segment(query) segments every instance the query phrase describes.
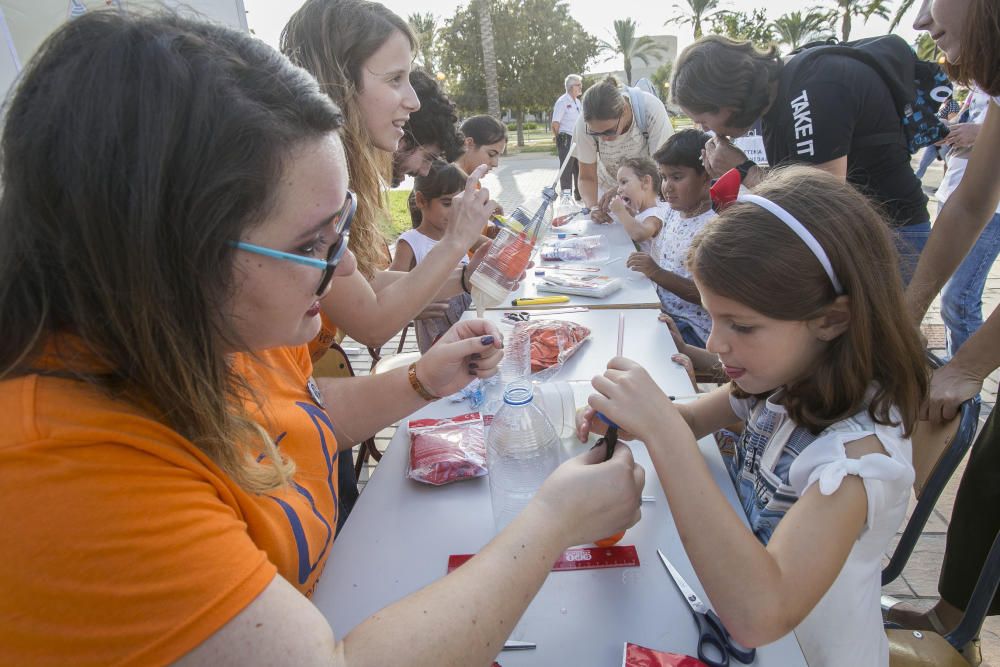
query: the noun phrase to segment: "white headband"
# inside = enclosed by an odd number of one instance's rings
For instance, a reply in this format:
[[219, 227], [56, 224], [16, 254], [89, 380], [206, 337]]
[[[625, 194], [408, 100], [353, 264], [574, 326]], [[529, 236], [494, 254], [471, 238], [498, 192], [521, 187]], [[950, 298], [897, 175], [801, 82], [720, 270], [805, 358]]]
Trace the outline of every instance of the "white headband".
[[786, 210], [772, 201], [760, 196], [751, 194], [742, 194], [737, 197], [737, 201], [753, 203], [767, 210], [784, 223], [804, 242], [822, 266], [829, 278], [836, 293], [840, 296], [844, 291], [834, 271], [828, 256], [814, 235], [810, 232], [792, 215]]

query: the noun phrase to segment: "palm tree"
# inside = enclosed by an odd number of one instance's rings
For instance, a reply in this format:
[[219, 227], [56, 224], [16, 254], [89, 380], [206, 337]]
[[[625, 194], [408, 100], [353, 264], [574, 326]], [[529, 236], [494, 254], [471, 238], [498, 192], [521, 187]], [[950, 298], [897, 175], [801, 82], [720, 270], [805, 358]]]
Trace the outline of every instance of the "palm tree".
[[674, 8], [680, 15], [666, 21], [664, 25], [676, 24], [680, 25], [685, 24], [689, 24], [693, 26], [695, 40], [703, 36], [702, 24], [709, 19], [712, 14], [719, 8], [720, 0], [686, 0], [687, 4], [686, 9], [675, 3]]
[[658, 56], [666, 53], [666, 49], [647, 36], [635, 38], [636, 24], [630, 17], [625, 20], [614, 20], [614, 38], [613, 42], [599, 41], [599, 51], [610, 53], [609, 60], [620, 54], [623, 58], [627, 85], [631, 85], [632, 63], [633, 58], [639, 59], [645, 64], [649, 64], [650, 58]]
[[839, 18], [841, 22], [841, 41], [848, 41], [852, 28], [852, 20], [854, 16], [861, 16], [866, 23], [873, 15], [885, 19], [889, 18], [888, 4], [892, 0], [835, 0], [836, 8], [830, 11], [831, 18]]
[[779, 37], [779, 43], [787, 45], [792, 52], [804, 44], [822, 38], [823, 34], [830, 29], [830, 14], [814, 10], [804, 13], [798, 11], [786, 13], [771, 23], [772, 27]]
[[497, 65], [489, 0], [477, 0], [477, 9], [480, 25], [480, 34], [483, 52], [486, 89], [488, 111], [489, 115], [500, 118], [500, 110]]
[[936, 62], [939, 57], [939, 51], [937, 45], [929, 33], [923, 32], [918, 37], [915, 44], [915, 49], [918, 59]]
[[911, 8], [914, 3], [914, 0], [902, 0], [900, 5], [895, 14], [890, 24], [889, 29], [890, 32], [894, 31], [901, 21], [906, 12]]
[[436, 72], [432, 56], [434, 44], [438, 29], [437, 20], [431, 12], [425, 13], [413, 13], [408, 16], [407, 21], [418, 38], [419, 42], [421, 64], [426, 72], [432, 74]]

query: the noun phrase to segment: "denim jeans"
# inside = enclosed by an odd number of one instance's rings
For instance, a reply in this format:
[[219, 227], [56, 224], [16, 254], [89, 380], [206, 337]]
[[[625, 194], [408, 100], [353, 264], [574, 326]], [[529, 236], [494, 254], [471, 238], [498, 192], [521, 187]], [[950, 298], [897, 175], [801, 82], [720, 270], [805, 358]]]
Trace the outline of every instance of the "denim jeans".
[[930, 221], [896, 228], [894, 238], [900, 261], [900, 272], [904, 285], [908, 284], [914, 272], [921, 253], [930, 234]]
[[915, 174], [918, 179], [922, 179], [922, 178], [930, 164], [939, 156], [939, 147], [932, 144], [926, 147], [921, 155], [921, 159]]
[[702, 339], [690, 323], [682, 318], [671, 315], [685, 343], [701, 348], [705, 348], [706, 341]]
[[982, 297], [986, 280], [994, 262], [1000, 252], [1000, 214], [994, 214], [984, 229], [973, 247], [945, 286], [942, 292], [941, 315], [946, 327], [949, 354], [953, 355], [972, 334], [983, 324]]

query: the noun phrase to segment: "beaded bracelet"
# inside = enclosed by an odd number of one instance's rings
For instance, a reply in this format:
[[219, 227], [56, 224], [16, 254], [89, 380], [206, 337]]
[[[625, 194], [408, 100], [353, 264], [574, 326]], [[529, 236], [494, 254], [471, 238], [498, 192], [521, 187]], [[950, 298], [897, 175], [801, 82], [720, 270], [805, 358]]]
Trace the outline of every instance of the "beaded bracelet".
[[434, 395], [421, 383], [416, 373], [416, 362], [412, 362], [408, 368], [408, 377], [410, 385], [419, 396], [425, 400], [430, 401], [438, 400], [440, 397]]

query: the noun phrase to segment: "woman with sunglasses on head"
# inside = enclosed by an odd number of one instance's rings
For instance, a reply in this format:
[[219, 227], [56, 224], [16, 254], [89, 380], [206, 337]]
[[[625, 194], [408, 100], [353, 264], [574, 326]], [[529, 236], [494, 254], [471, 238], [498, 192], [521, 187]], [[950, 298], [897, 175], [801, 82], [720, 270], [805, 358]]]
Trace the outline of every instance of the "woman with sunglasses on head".
[[573, 134], [577, 145], [575, 155], [579, 164], [579, 188], [585, 205], [591, 209], [591, 218], [597, 222], [611, 222], [609, 207], [611, 201], [617, 194], [617, 172], [622, 163], [629, 158], [644, 157], [650, 158], [672, 133], [673, 129], [662, 102], [652, 94], [633, 88], [622, 88], [613, 76], [608, 76], [605, 80], [589, 88], [583, 95], [583, 110]]
[[[996, 157], [1000, 149], [1000, 5], [994, 0], [924, 0], [913, 28], [929, 32], [947, 59], [947, 68], [952, 78], [960, 83], [976, 87], [993, 97], [973, 147], [963, 178], [940, 210], [907, 292], [908, 305], [915, 322], [919, 323], [935, 295], [965, 258], [1000, 205], [1000, 171], [996, 167]], [[948, 530], [945, 557], [939, 582], [940, 601], [925, 614], [900, 609], [890, 612], [890, 618], [908, 627], [950, 631], [961, 618], [993, 540], [1000, 530], [1000, 424], [995, 409], [975, 442], [957, 493]], [[994, 310], [980, 328], [958, 349], [948, 363], [934, 372], [923, 416], [933, 420], [952, 419], [964, 401], [980, 393], [985, 378], [1000, 366], [1000, 311]], [[978, 640], [966, 649], [965, 657], [978, 665]], [[1000, 600], [994, 597], [988, 614], [1000, 614]]]
[[343, 110], [345, 121], [343, 133], [352, 190], [357, 194], [359, 206], [349, 246], [358, 259], [359, 274], [345, 280], [344, 290], [333, 292], [321, 302], [325, 326], [316, 346], [328, 345], [334, 326], [369, 347], [379, 347], [399, 331], [433, 301], [444, 300], [468, 290], [468, 279], [483, 255], [476, 256], [466, 268], [455, 268], [467, 249], [479, 240], [479, 230], [469, 219], [455, 221], [446, 236], [414, 271], [407, 273], [385, 271], [390, 263], [388, 246], [381, 230], [390, 218], [383, 189], [391, 175], [393, 154], [404, 138], [406, 121], [421, 105], [408, 77], [418, 41], [406, 21], [380, 4], [366, 0], [307, 0], [285, 27], [281, 37], [281, 50], [295, 63], [317, 77], [323, 91]]
[[[388, 607], [338, 639], [308, 597], [327, 563], [336, 517], [339, 434], [363, 436], [466, 384], [472, 375], [491, 375], [500, 357], [496, 328], [482, 321], [460, 322], [410, 370], [313, 384], [306, 344], [319, 329], [318, 299], [356, 272], [355, 258], [345, 247], [356, 202], [348, 192], [340, 113], [307, 74], [246, 33], [170, 16], [134, 17], [118, 12], [92, 12], [65, 25], [45, 42], [22, 75], [4, 116], [0, 210], [0, 497], [6, 540], [0, 540], [0, 664], [274, 664], [387, 665], [406, 654], [408, 665], [484, 664], [492, 659], [563, 549], [617, 531], [637, 521], [643, 474], [623, 447], [607, 465], [585, 455], [556, 470], [521, 516], [459, 571]], [[459, 205], [485, 219], [489, 196], [471, 181]]]

